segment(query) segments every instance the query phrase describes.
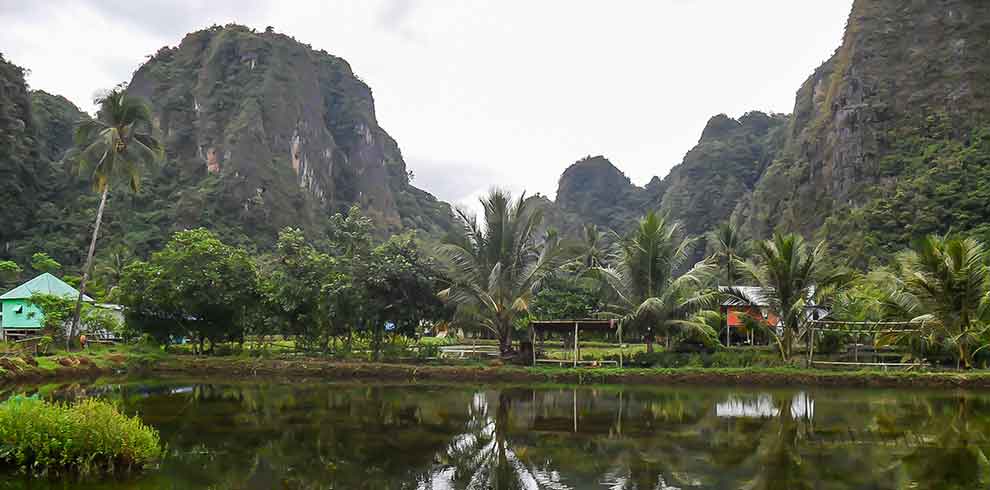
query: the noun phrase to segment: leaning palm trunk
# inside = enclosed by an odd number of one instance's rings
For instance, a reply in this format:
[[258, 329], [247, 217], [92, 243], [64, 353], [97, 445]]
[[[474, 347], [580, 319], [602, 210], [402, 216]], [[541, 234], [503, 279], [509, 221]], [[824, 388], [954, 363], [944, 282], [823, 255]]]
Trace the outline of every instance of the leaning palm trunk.
[[70, 328], [66, 344], [68, 349], [79, 328], [82, 303], [87, 282], [91, 273], [96, 244], [108, 193], [112, 181], [126, 178], [132, 190], [137, 191], [140, 184], [140, 166], [156, 163], [164, 157], [164, 149], [160, 142], [150, 135], [152, 124], [151, 109], [143, 100], [125, 95], [123, 88], [119, 87], [96, 100], [100, 108], [96, 119], [81, 119], [74, 132], [75, 147], [68, 151], [64, 160], [74, 164], [79, 173], [93, 179], [95, 188], [101, 192], [101, 198]]
[[87, 257], [79, 287], [79, 293], [75, 305], [71, 326], [66, 339], [66, 349], [70, 348], [73, 340], [76, 336], [79, 329], [82, 304], [83, 298], [85, 294], [87, 282], [90, 275], [95, 251], [96, 244], [108, 194], [109, 187], [107, 184], [102, 190], [100, 203], [98, 209]]

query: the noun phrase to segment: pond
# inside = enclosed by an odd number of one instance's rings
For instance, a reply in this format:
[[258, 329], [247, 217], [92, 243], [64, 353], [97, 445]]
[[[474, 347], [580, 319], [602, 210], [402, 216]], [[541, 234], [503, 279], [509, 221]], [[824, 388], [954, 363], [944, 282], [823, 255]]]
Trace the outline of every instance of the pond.
[[45, 394], [57, 398], [96, 396], [120, 400], [124, 409], [159, 429], [168, 452], [159, 469], [134, 479], [93, 483], [34, 481], [11, 475], [0, 483], [0, 488], [171, 489], [556, 489], [973, 489], [990, 487], [990, 394], [952, 391], [930, 392], [870, 390], [718, 388], [544, 387], [400, 384], [396, 385], [160, 380], [63, 388]]

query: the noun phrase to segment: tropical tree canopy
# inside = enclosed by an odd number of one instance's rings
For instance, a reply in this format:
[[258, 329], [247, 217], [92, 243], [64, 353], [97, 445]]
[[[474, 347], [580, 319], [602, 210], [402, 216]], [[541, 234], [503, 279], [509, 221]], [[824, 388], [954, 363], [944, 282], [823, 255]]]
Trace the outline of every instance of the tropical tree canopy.
[[455, 322], [465, 326], [480, 326], [492, 332], [498, 337], [502, 354], [510, 353], [512, 336], [517, 321], [527, 315], [534, 292], [544, 280], [558, 271], [570, 259], [554, 236], [548, 240], [537, 240], [543, 214], [525, 199], [525, 194], [514, 200], [508, 191], [495, 189], [480, 200], [483, 210], [482, 222], [464, 210], [456, 211], [462, 226], [460, 232], [447, 243], [438, 248], [438, 258], [451, 285], [439, 292], [441, 299], [456, 307]]
[[782, 357], [785, 361], [791, 358], [795, 337], [801, 334], [813, 308], [827, 308], [838, 292], [846, 286], [853, 277], [846, 271], [828, 271], [824, 263], [828, 246], [822, 241], [812, 249], [800, 235], [776, 233], [772, 239], [758, 242], [755, 249], [759, 263], [743, 262], [743, 269], [761, 289], [763, 298], [752, 297], [751, 290], [739, 288], [728, 288], [728, 295], [744, 303], [757, 304], [764, 301], [770, 309], [778, 313], [783, 329], [782, 335], [778, 335], [774, 329], [768, 330], [777, 341]]
[[117, 87], [96, 101], [100, 107], [96, 119], [80, 119], [74, 135], [75, 147], [66, 154], [66, 160], [75, 164], [80, 175], [90, 180], [98, 191], [102, 191], [114, 180], [126, 180], [133, 191], [140, 189], [140, 177], [143, 166], [154, 164], [164, 157], [164, 146], [151, 135], [152, 119], [150, 107], [141, 99], [127, 95], [123, 88]]
[[648, 343], [652, 342], [652, 337], [658, 333], [668, 336], [677, 333], [697, 338], [706, 342], [713, 342], [717, 334], [707, 323], [696, 318], [697, 313], [716, 306], [718, 302], [717, 291], [704, 289], [716, 271], [716, 265], [708, 260], [700, 262], [680, 276], [676, 275], [684, 266], [697, 240], [683, 237], [681, 225], [651, 211], [639, 221], [638, 226], [619, 242], [619, 253], [616, 265], [594, 269], [609, 287], [613, 299], [607, 308], [621, 319], [620, 328], [633, 330], [646, 335]]
[[987, 345], [986, 337], [990, 324], [990, 270], [987, 265], [987, 251], [981, 243], [971, 238], [932, 235], [918, 241], [913, 249], [899, 255], [900, 274], [891, 278], [892, 289], [889, 297], [892, 304], [919, 322], [925, 335], [933, 342], [947, 343], [957, 351], [960, 362], [967, 368], [972, 367], [974, 353]]
[[744, 239], [735, 220], [731, 220], [720, 225], [708, 234], [708, 247], [715, 259], [725, 272], [725, 278], [730, 286], [736, 285], [740, 278], [741, 262], [748, 258], [750, 250], [750, 243]]
[[608, 261], [609, 246], [605, 238], [605, 234], [594, 224], [586, 224], [582, 230], [582, 239], [580, 243], [580, 261], [583, 268], [588, 269], [604, 266]]

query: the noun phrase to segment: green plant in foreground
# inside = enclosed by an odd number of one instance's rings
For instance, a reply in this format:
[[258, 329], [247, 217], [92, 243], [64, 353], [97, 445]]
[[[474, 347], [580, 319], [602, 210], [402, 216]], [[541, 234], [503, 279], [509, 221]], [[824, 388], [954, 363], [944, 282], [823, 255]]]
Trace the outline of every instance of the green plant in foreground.
[[0, 461], [23, 472], [38, 476], [48, 476], [72, 473], [82, 476], [93, 476], [145, 469], [158, 461], [162, 452], [158, 432], [134, 417], [121, 413], [114, 404], [103, 400], [87, 399], [74, 404], [52, 403], [33, 397], [14, 396], [0, 404]]

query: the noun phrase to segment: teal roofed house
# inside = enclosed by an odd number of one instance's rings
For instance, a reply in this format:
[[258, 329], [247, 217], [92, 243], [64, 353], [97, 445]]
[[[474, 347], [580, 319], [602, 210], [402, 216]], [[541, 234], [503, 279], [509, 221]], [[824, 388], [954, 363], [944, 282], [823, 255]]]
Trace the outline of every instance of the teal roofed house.
[[[49, 273], [44, 273], [0, 296], [0, 327], [5, 338], [10, 334], [19, 333], [30, 333], [25, 331], [41, 329], [44, 322], [43, 313], [29, 301], [33, 294], [47, 294], [73, 299], [78, 296], [79, 291], [58, 278]], [[84, 301], [91, 302], [94, 300], [88, 296], [83, 296]]]

